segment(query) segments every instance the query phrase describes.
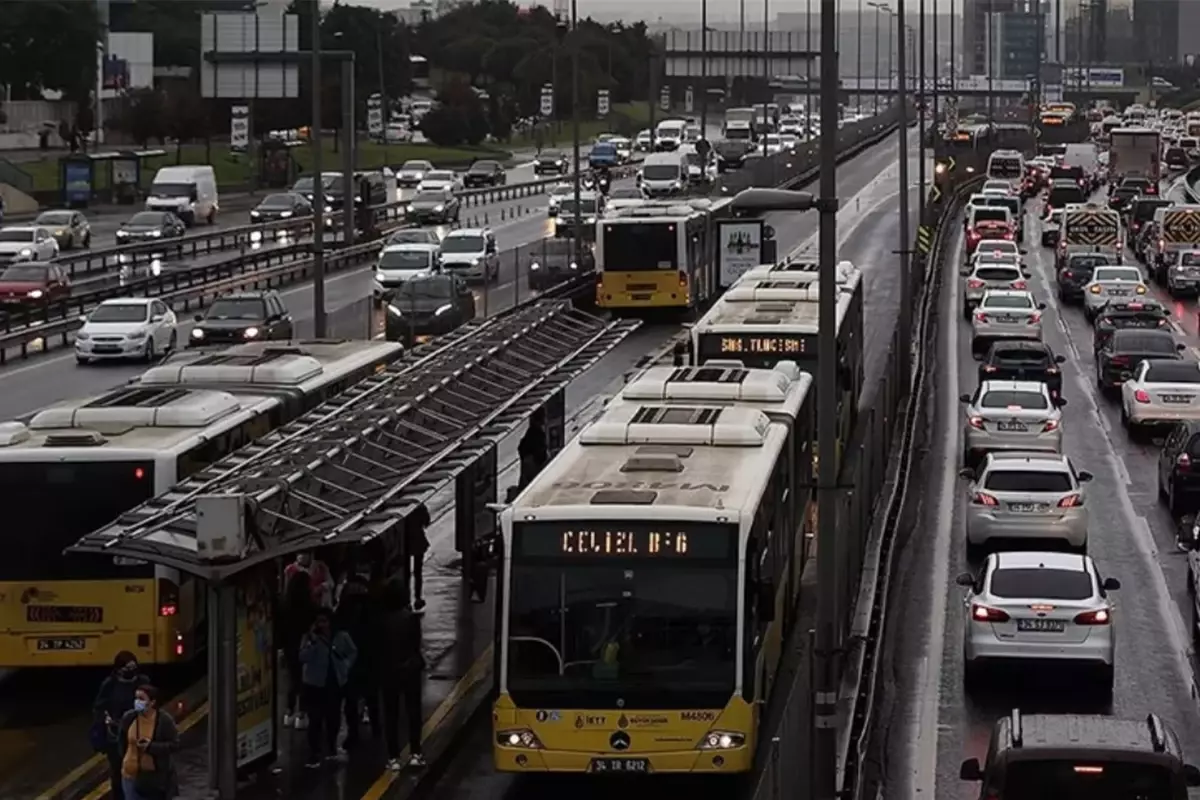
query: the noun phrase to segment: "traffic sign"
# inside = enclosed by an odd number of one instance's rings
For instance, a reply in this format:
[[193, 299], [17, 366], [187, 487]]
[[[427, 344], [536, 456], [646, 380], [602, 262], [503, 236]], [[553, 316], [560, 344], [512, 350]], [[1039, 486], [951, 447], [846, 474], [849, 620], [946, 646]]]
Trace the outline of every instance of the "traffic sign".
[[694, 110], [694, 95], [693, 88], [689, 86], [685, 92], [685, 112], [691, 114]]
[[540, 112], [542, 116], [547, 117], [553, 116], [554, 108], [554, 90], [552, 84], [544, 84], [542, 88], [540, 103]]
[[607, 115], [610, 110], [610, 98], [608, 89], [599, 89], [597, 97], [597, 114], [602, 117]]
[[669, 86], [665, 86], [661, 88], [660, 97], [660, 106], [663, 111], [669, 111], [671, 104], [671, 92]]
[[934, 204], [940, 202], [943, 193], [939, 185], [934, 183], [931, 189], [931, 200]]
[[375, 93], [367, 98], [367, 125], [369, 134], [374, 137], [379, 137], [383, 135], [384, 130], [384, 126], [382, 102], [382, 97], [379, 93]]

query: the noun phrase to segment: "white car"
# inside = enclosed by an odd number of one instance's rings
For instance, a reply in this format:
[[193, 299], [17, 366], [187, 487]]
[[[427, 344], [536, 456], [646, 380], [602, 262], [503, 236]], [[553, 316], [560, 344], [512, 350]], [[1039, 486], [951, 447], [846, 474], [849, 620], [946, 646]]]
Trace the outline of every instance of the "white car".
[[777, 134], [767, 134], [764, 138], [765, 144], [765, 151], [767, 155], [775, 155], [783, 152], [784, 146], [780, 136]]
[[463, 191], [463, 184], [461, 178], [454, 172], [450, 170], [433, 170], [426, 173], [418, 186], [418, 192], [433, 191], [450, 191], [459, 192]]
[[1110, 301], [1117, 303], [1129, 302], [1147, 294], [1148, 290], [1139, 267], [1134, 266], [1097, 266], [1094, 270], [1090, 282], [1084, 286], [1084, 312], [1089, 321], [1094, 320], [1102, 307]]
[[1000, 179], [988, 179], [981, 188], [980, 193], [986, 195], [998, 194], [1002, 196], [1011, 196], [1014, 192], [1014, 187], [1011, 181]]
[[572, 183], [566, 182], [561, 182], [554, 185], [549, 192], [548, 201], [548, 216], [553, 217], [557, 216], [564, 200], [573, 196], [574, 187]]
[[500, 261], [495, 235], [490, 229], [459, 229], [450, 232], [443, 238], [441, 246], [441, 262], [443, 271], [457, 276], [468, 283], [487, 283], [499, 279]]
[[1025, 275], [1020, 266], [1008, 263], [981, 261], [976, 261], [963, 275], [963, 289], [962, 312], [964, 319], [970, 321], [974, 310], [989, 290], [1025, 290], [1027, 286]]
[[39, 226], [25, 225], [27, 226], [8, 226], [0, 229], [0, 266], [17, 262], [29, 261], [44, 262], [52, 260], [59, 255], [59, 246], [52, 233], [49, 229]]
[[644, 129], [638, 133], [634, 141], [634, 150], [646, 152], [651, 151], [652, 133], [649, 129]]
[[1035, 451], [1062, 452], [1062, 414], [1060, 409], [1066, 405], [1066, 400], [1052, 397], [1045, 383], [1038, 381], [1010, 380], [988, 380], [980, 383], [975, 393], [961, 395], [960, 399], [965, 405], [963, 435], [964, 464], [971, 465], [984, 453], [996, 451]]
[[408, 280], [430, 274], [437, 270], [440, 260], [440, 245], [421, 243], [405, 243], [385, 246], [379, 255], [375, 269], [373, 292], [376, 298], [381, 298], [385, 293], [398, 287]]
[[1136, 427], [1200, 419], [1200, 364], [1190, 360], [1148, 358], [1139, 362], [1130, 378], [1121, 384], [1122, 408], [1122, 422], [1131, 433]]
[[1118, 579], [1103, 577], [1092, 559], [1085, 555], [1044, 552], [1006, 552], [989, 555], [978, 574], [963, 573], [955, 582], [967, 590], [964, 600], [964, 687], [969, 692], [986, 688], [984, 671], [988, 666], [1037, 665], [1038, 672], [1054, 665], [1088, 672], [1097, 693], [1106, 700], [1112, 693], [1115, 657], [1115, 635], [1113, 629], [1113, 605], [1107, 593], [1121, 589]]
[[637, 207], [644, 205], [647, 201], [647, 196], [640, 186], [632, 185], [613, 187], [606, 197], [605, 210], [607, 214], [624, 208]]
[[798, 135], [793, 133], [781, 133], [780, 138], [783, 144], [784, 149], [790, 152], [794, 152], [800, 143], [800, 139]]
[[971, 320], [972, 328], [971, 348], [973, 353], [978, 353], [994, 339], [1043, 339], [1042, 316], [1046, 304], [1037, 302], [1029, 291], [1021, 289], [988, 289], [984, 294], [974, 312]]
[[403, 163], [396, 175], [397, 185], [402, 188], [417, 188], [428, 173], [434, 171], [433, 165], [428, 160], [410, 160]]
[[178, 343], [177, 320], [175, 312], [161, 300], [154, 298], [130, 298], [107, 299], [84, 317], [83, 325], [75, 334], [75, 351], [77, 363], [85, 365], [97, 360], [118, 359], [140, 359], [152, 361], [161, 355], [168, 355], [176, 350]]

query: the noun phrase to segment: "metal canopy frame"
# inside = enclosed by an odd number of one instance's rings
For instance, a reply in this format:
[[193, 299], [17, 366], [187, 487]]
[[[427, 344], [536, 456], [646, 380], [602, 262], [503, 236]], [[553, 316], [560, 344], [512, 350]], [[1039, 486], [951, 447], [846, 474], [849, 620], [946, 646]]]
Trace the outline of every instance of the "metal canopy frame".
[[[383, 534], [473, 462], [491, 444], [509, 435], [534, 411], [638, 327], [637, 321], [609, 322], [574, 309], [565, 301], [542, 301], [477, 325], [454, 338], [453, 346], [440, 346], [411, 365], [404, 361], [353, 386], [337, 398], [194, 475], [76, 543], [67, 552], [129, 557], [169, 565], [216, 582], [280, 555], [337, 542], [362, 542]], [[196, 536], [195, 497], [208, 494], [239, 494], [251, 498], [255, 528], [241, 560], [212, 562], [199, 556]]]

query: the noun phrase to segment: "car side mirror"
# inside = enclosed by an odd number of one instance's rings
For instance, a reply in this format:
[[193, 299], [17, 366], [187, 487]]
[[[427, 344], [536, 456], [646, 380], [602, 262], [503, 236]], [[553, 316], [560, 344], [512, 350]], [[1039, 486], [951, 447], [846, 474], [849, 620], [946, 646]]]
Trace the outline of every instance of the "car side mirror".
[[87, 315], [83, 315], [78, 318], [81, 323], [85, 323], [89, 320], [88, 319]]
[[1116, 591], [1120, 589], [1121, 585], [1119, 580], [1111, 577], [1103, 579], [1102, 588], [1106, 591]]
[[1081, 483], [1093, 481], [1094, 475], [1087, 471], [1080, 471], [1078, 474], [1078, 479]]
[[958, 473], [959, 477], [966, 480], [973, 481], [976, 479], [976, 474], [974, 470], [968, 467], [961, 468]]
[[1063, 364], [1066, 360], [1065, 356], [1061, 355], [1056, 355], [1054, 361], [1058, 364]]
[[203, 315], [201, 314], [197, 314], [193, 316], [193, 320], [198, 323], [203, 321]]
[[960, 768], [960, 779], [964, 781], [981, 782], [984, 778], [983, 771], [977, 758], [972, 758], [963, 761]]
[[1175, 347], [1177, 351], [1181, 352], [1186, 349], [1186, 345], [1183, 343], [1176, 343]]
[[759, 581], [758, 587], [757, 602], [757, 612], [759, 621], [769, 623], [774, 621], [776, 600], [776, 594], [774, 584], [768, 580]]
[[165, 315], [158, 314], [151, 317], [151, 322], [161, 322], [165, 319]]
[[1027, 255], [1028, 251], [1025, 249], [1020, 249], [1019, 252], [1020, 255]]
[[971, 273], [971, 269], [968, 267], [960, 267], [959, 272], [960, 277], [968, 277]]
[[971, 401], [971, 394], [963, 394], [959, 396], [960, 402], [967, 403]]
[[956, 585], [969, 588], [973, 587], [975, 583], [975, 577], [969, 573], [962, 573], [957, 576], [955, 580]]
[[1190, 764], [1185, 764], [1183, 768], [1183, 772], [1186, 784], [1190, 787], [1200, 786], [1200, 769]]

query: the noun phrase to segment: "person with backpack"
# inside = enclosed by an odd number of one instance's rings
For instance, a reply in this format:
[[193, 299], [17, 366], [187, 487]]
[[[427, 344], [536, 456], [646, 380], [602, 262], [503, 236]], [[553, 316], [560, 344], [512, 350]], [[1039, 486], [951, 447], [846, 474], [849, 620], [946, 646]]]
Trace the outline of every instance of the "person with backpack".
[[305, 707], [309, 716], [308, 739], [309, 754], [305, 767], [318, 768], [322, 761], [322, 743], [327, 751], [325, 758], [331, 760], [344, 760], [345, 752], [336, 746], [340, 725], [341, 699], [358, 653], [356, 646], [349, 634], [341, 630], [335, 630], [332, 611], [322, 607], [316, 613], [312, 627], [302, 638], [299, 650]]
[[125, 796], [122, 783], [121, 754], [118, 739], [118, 726], [124, 715], [134, 707], [138, 687], [149, 684], [149, 680], [139, 667], [136, 657], [130, 651], [122, 651], [115, 655], [112, 672], [102, 681], [93, 704], [93, 722], [91, 732], [91, 745], [96, 752], [105, 754], [108, 764], [112, 800], [133, 800]]
[[117, 740], [121, 762], [122, 789], [125, 800], [170, 800], [178, 795], [178, 784], [172, 762], [172, 754], [179, 749], [179, 733], [174, 720], [168, 712], [159, 708], [157, 689], [149, 684], [137, 686], [133, 709], [126, 712], [120, 720]]

